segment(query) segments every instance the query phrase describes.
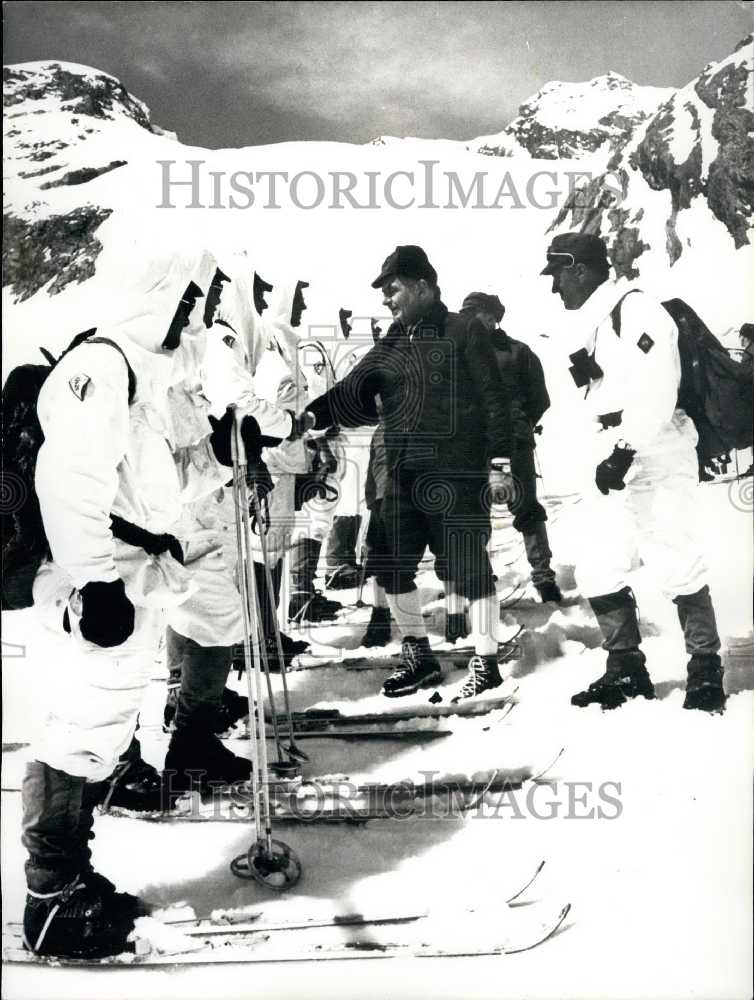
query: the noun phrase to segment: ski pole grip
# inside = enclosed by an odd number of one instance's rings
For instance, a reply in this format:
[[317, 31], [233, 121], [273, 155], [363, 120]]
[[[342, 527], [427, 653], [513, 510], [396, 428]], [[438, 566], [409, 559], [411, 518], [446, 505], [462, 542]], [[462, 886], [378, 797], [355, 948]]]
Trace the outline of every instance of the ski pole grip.
[[227, 408], [233, 412], [233, 426], [231, 432], [231, 456], [234, 464], [243, 465], [247, 465], [247, 459], [245, 447], [241, 431], [243, 416], [238, 410], [235, 403]]

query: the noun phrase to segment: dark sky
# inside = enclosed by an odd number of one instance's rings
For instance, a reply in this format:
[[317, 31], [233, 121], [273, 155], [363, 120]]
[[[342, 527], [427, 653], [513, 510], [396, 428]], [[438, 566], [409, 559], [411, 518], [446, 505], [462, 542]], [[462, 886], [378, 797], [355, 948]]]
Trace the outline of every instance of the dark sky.
[[414, 3], [288, 2], [213, 3], [193, 2], [14, 2], [3, 3], [5, 23], [4, 63], [56, 59], [82, 63], [111, 73], [148, 104], [158, 125], [177, 131], [182, 141], [212, 148], [304, 139], [364, 142], [380, 133], [463, 139], [500, 130], [515, 114], [519, 104], [549, 80], [585, 80], [612, 69], [640, 84], [681, 86], [697, 75], [705, 63], [725, 57], [751, 29], [754, 5], [749, 0], [602, 2], [432, 2]]

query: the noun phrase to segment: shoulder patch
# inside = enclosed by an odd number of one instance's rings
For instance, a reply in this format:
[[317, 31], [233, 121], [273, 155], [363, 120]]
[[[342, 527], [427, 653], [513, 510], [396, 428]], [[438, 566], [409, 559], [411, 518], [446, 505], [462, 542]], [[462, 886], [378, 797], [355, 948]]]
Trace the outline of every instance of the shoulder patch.
[[92, 385], [91, 378], [87, 375], [83, 373], [79, 373], [70, 378], [68, 383], [71, 390], [78, 399], [83, 402], [87, 392]]
[[652, 339], [647, 333], [643, 333], [637, 342], [637, 346], [646, 354], [649, 352], [654, 345], [654, 341]]

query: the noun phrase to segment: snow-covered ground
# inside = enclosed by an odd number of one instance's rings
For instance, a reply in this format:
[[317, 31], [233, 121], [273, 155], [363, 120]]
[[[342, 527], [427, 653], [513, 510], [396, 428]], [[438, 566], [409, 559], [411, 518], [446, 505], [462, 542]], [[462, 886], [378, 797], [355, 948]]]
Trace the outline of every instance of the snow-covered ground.
[[[535, 603], [515, 585], [527, 576], [516, 535], [503, 525], [496, 557], [502, 596], [508, 595], [502, 629], [523, 623], [522, 656], [511, 667], [519, 686], [517, 707], [501, 722], [498, 714], [443, 722], [453, 735], [423, 743], [307, 740], [308, 773], [420, 780], [424, 771], [445, 775], [491, 774], [495, 768], [539, 770], [566, 748], [544, 782], [485, 799], [487, 808], [457, 818], [378, 820], [361, 827], [285, 825], [278, 833], [303, 860], [304, 878], [289, 894], [277, 898], [231, 874], [228, 861], [249, 846], [253, 831], [240, 824], [157, 825], [116, 817], [98, 817], [94, 863], [123, 886], [166, 908], [185, 904], [202, 916], [217, 908], [254, 907], [271, 920], [366, 908], [431, 910], [432, 920], [416, 926], [417, 940], [448, 943], [500, 936], [546, 906], [572, 902], [570, 917], [558, 935], [534, 951], [505, 957], [278, 964], [214, 968], [78, 970], [6, 965], [3, 995], [9, 998], [192, 997], [396, 997], [667, 998], [742, 998], [750, 996], [751, 899], [752, 633], [747, 581], [751, 579], [751, 515], [741, 483], [700, 487], [699, 513], [707, 528], [712, 587], [725, 640], [729, 707], [722, 718], [682, 710], [685, 658], [673, 608], [660, 600], [644, 570], [637, 572], [636, 584], [650, 668], [659, 693], [656, 702], [637, 701], [611, 713], [570, 708], [569, 697], [600, 672], [603, 658], [594, 619], [578, 597], [568, 565], [559, 568], [568, 599], [558, 611]], [[40, 630], [31, 612], [4, 614], [4, 746], [30, 740], [44, 700], [62, 679], [60, 647]], [[343, 664], [291, 674], [295, 705], [373, 707], [381, 670], [348, 671]], [[19, 919], [24, 901], [19, 793], [3, 791], [3, 919]], [[158, 726], [165, 692], [158, 663], [141, 720], [145, 756], [159, 768], [167, 743]], [[575, 503], [551, 501], [551, 542], [561, 565], [569, 561]], [[546, 867], [520, 906], [508, 909], [501, 902], [545, 858]], [[3, 788], [17, 788], [25, 749], [3, 753]], [[436, 578], [429, 571], [421, 580], [430, 603]], [[355, 933], [342, 928], [329, 934], [347, 940]]]

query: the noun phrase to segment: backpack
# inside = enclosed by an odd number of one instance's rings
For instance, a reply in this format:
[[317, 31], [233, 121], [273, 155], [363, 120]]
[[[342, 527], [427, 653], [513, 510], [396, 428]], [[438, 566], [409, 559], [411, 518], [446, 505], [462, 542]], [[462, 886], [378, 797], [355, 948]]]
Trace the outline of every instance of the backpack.
[[10, 372], [2, 393], [3, 494], [2, 525], [2, 610], [17, 610], [33, 606], [32, 586], [39, 566], [51, 555], [35, 490], [35, 471], [38, 452], [45, 438], [37, 414], [37, 403], [40, 391], [49, 375], [64, 356], [82, 343], [106, 343], [119, 352], [128, 366], [129, 404], [133, 401], [136, 389], [135, 375], [121, 348], [114, 342], [103, 337], [95, 337], [96, 327], [77, 335], [57, 359], [46, 349], [40, 348], [47, 364], [27, 364], [16, 367]]
[[[678, 332], [678, 344], [681, 366], [681, 375], [677, 406], [683, 409], [695, 424], [698, 434], [697, 452], [701, 470], [712, 460], [732, 450], [750, 447], [754, 441], [754, 394], [749, 373], [744, 365], [733, 359], [692, 308], [681, 299], [675, 298], [661, 303], [675, 322]], [[615, 333], [620, 337], [620, 307], [626, 296], [622, 297], [610, 313]]]

